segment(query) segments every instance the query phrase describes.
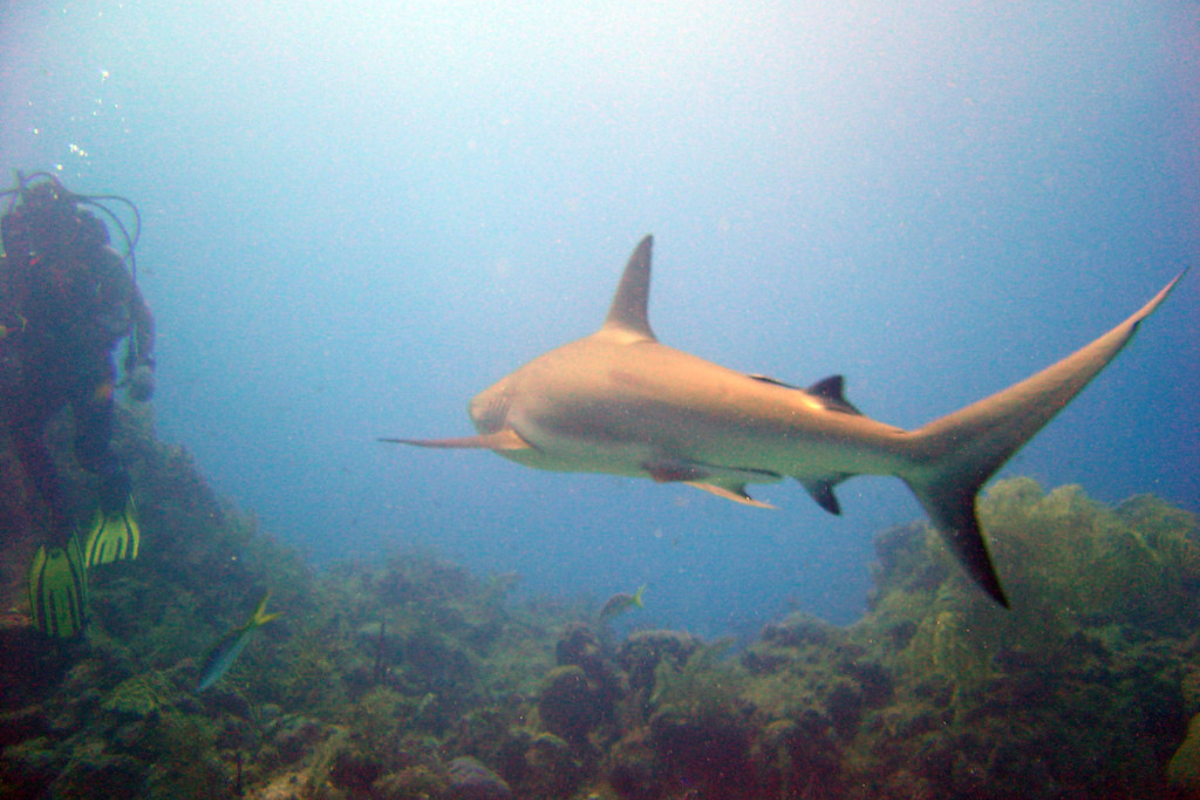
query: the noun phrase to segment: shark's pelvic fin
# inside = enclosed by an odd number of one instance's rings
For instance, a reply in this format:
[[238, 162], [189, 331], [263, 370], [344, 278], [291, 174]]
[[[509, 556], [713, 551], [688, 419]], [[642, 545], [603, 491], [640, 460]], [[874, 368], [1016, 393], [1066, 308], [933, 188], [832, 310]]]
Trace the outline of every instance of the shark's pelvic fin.
[[607, 329], [636, 334], [640, 338], [656, 340], [648, 321], [648, 306], [653, 238], [650, 234], [641, 240], [627, 263], [603, 327]]
[[975, 510], [975, 496], [984, 483], [1018, 450], [1074, 398], [1130, 341], [1141, 322], [1158, 308], [1186, 273], [1186, 269], [1136, 313], [1101, 337], [1062, 360], [1027, 379], [985, 399], [925, 425], [910, 434], [914, 469], [901, 476], [914, 492], [955, 555], [975, 581], [999, 604], [1009, 606], [980, 532]]
[[412, 445], [429, 448], [438, 448], [451, 449], [455, 448], [505, 450], [516, 450], [527, 449], [532, 446], [526, 441], [511, 427], [507, 427], [493, 433], [464, 437], [427, 440], [419, 440], [392, 438], [379, 438], [378, 441], [383, 442]]
[[746, 493], [744, 485], [729, 488], [706, 482], [698, 481], [688, 481], [687, 484], [725, 499], [757, 508], [776, 509], [775, 505], [753, 499]]
[[664, 459], [645, 463], [643, 467], [655, 482], [682, 482], [720, 497], [741, 504], [759, 508], [774, 509], [773, 505], [751, 498], [747, 493], [745, 487], [748, 481], [767, 482], [782, 479], [780, 475], [761, 470], [746, 470], [723, 467], [717, 467], [681, 460]]

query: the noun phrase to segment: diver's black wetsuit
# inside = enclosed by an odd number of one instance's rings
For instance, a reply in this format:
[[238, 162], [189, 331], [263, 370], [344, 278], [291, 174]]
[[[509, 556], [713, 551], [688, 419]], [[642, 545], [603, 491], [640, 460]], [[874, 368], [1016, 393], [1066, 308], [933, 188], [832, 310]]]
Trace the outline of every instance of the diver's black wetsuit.
[[3, 218], [5, 254], [0, 260], [0, 316], [6, 334], [0, 341], [0, 423], [6, 427], [25, 471], [47, 506], [51, 517], [48, 545], [63, 546], [73, 530], [67, 503], [52, 458], [42, 438], [50, 418], [70, 402], [74, 415], [74, 452], [81, 466], [103, 478], [101, 503], [105, 510], [120, 509], [129, 493], [129, 478], [111, 449], [115, 368], [112, 352], [118, 341], [133, 332], [136, 346], [130, 350], [138, 364], [125, 363], [126, 372], [138, 365], [152, 365], [153, 319], [120, 256], [108, 246], [108, 233], [101, 221], [85, 211], [78, 211], [60, 219], [56, 230], [31, 233], [14, 212]]

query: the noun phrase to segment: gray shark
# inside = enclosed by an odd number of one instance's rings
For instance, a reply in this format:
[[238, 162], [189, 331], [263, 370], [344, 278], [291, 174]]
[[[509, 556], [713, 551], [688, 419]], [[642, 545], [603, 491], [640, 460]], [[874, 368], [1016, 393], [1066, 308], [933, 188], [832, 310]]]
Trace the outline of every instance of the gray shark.
[[1020, 448], [1074, 398], [1129, 342], [1141, 322], [1161, 304], [1185, 273], [1180, 274], [1131, 317], [1077, 352], [1007, 389], [911, 431], [869, 419], [846, 400], [840, 374], [801, 389], [764, 376], [737, 372], [659, 343], [647, 319], [653, 237], [641, 240], [628, 262], [604, 324], [597, 332], [535, 358], [472, 399], [468, 409], [479, 435], [437, 440], [380, 439], [423, 447], [488, 449], [520, 464], [552, 471], [601, 473], [684, 483], [746, 505], [770, 507], [749, 497], [745, 486], [795, 477], [826, 512], [841, 513], [833, 488], [852, 475], [896, 475], [909, 486], [967, 573], [997, 604], [1009, 606], [980, 530], [974, 506], [979, 488]]

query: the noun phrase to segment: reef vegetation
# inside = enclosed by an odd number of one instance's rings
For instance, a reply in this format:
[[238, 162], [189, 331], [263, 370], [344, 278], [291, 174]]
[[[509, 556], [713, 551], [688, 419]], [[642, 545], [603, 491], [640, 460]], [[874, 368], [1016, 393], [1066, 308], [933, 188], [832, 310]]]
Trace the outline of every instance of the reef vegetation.
[[[0, 632], [0, 798], [245, 798], [315, 800], [774, 800], [945, 798], [1200, 798], [1200, 541], [1194, 516], [1147, 495], [1107, 508], [1071, 485], [1046, 492], [1028, 478], [996, 482], [981, 501], [981, 518], [1013, 607], [1005, 612], [969, 584], [938, 537], [924, 523], [900, 527], [878, 536], [874, 591], [865, 617], [843, 628], [797, 613], [770, 624], [752, 642], [703, 641], [680, 630], [635, 630], [619, 638], [584, 598], [516, 600], [516, 575], [473, 575], [429, 552], [400, 553], [385, 564], [345, 563], [318, 571], [209, 489], [184, 449], [157, 441], [148, 410], [121, 410], [115, 443], [132, 472], [145, 534], [139, 560], [108, 565], [93, 572], [91, 624], [86, 638], [55, 644], [7, 614]], [[195, 690], [206, 648], [243, 619], [268, 589], [280, 618], [263, 628], [222, 678], [201, 694]], [[5, 531], [20, 523], [18, 499], [0, 502]], [[64, 460], [64, 470], [82, 498], [89, 479]], [[5, 543], [8, 575], [22, 559], [18, 541]], [[0, 440], [0, 466], [11, 479], [12, 460]]]

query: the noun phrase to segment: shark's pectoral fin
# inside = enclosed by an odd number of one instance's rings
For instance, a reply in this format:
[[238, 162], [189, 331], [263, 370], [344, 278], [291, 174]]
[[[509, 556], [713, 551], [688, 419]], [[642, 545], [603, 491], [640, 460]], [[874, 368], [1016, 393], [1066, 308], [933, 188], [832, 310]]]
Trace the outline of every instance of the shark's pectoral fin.
[[828, 513], [835, 515], [841, 515], [840, 504], [833, 490], [836, 485], [852, 475], [842, 473], [838, 473], [815, 478], [797, 478], [817, 504]]
[[404, 444], [430, 448], [448, 448], [504, 450], [515, 450], [528, 449], [533, 447], [511, 427], [507, 427], [492, 433], [466, 437], [429, 440], [418, 440], [391, 438], [379, 438], [381, 442]]
[[711, 483], [700, 481], [686, 481], [687, 484], [725, 499], [753, 507], [769, 509], [776, 509], [774, 505], [753, 499], [746, 493], [744, 485], [726, 487]]

